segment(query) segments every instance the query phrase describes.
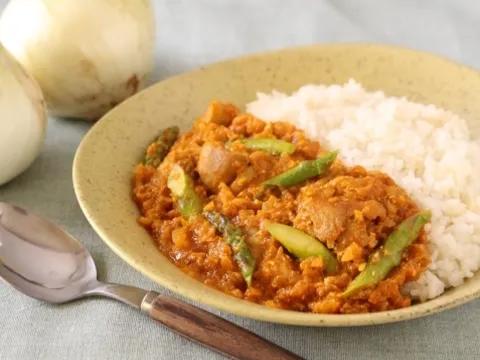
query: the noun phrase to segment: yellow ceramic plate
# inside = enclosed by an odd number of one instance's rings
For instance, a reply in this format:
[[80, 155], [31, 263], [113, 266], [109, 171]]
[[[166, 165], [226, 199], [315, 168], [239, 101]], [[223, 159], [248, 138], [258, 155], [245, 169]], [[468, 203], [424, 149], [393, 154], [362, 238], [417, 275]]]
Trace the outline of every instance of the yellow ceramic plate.
[[83, 211], [94, 228], [110, 248], [130, 265], [159, 284], [190, 299], [221, 310], [242, 316], [270, 322], [314, 326], [348, 326], [386, 323], [415, 318], [450, 308], [480, 296], [480, 273], [456, 289], [448, 291], [436, 299], [400, 310], [358, 315], [321, 315], [272, 309], [232, 297], [210, 288], [182, 273], [157, 250], [148, 234], [136, 222], [138, 212], [130, 196], [132, 174], [152, 136], [165, 126], [176, 124], [187, 130], [194, 119], [204, 112], [209, 102], [214, 99], [232, 102], [240, 106], [254, 99], [257, 91], [269, 91], [273, 89], [290, 92], [307, 83], [343, 83], [352, 77], [371, 90], [382, 90], [389, 95], [406, 96], [411, 100], [441, 106], [458, 113], [467, 119], [475, 136], [480, 134], [480, 122], [476, 120], [480, 115], [480, 74], [469, 68], [435, 56], [406, 49], [385, 46], [352, 44], [304, 47], [253, 55], [218, 63], [167, 79], [145, 90], [116, 107], [101, 119], [84, 138], [75, 157], [73, 177], [76, 194]]

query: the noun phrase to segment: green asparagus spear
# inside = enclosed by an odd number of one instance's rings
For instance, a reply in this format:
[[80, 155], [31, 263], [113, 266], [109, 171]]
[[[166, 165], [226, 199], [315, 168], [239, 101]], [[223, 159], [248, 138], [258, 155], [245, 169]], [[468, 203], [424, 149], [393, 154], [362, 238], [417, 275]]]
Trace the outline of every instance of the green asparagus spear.
[[185, 172], [182, 167], [178, 165], [174, 165], [170, 173], [167, 181], [167, 185], [177, 202], [180, 212], [184, 217], [189, 218], [200, 215], [203, 208], [203, 204], [202, 201], [195, 191], [192, 180]]
[[418, 237], [423, 226], [429, 222], [431, 218], [431, 212], [427, 210], [406, 219], [396, 227], [387, 239], [382, 250], [372, 258], [375, 260], [369, 262], [366, 267], [349, 285], [346, 290], [342, 293], [342, 297], [347, 297], [365, 287], [374, 285], [386, 278], [389, 273], [394, 267], [399, 265], [401, 261], [403, 251]]
[[303, 259], [314, 256], [321, 256], [325, 262], [328, 273], [334, 273], [336, 269], [337, 263], [335, 256], [330, 252], [328, 248], [315, 238], [297, 229], [283, 224], [275, 223], [269, 223], [266, 227], [267, 231], [287, 249], [291, 253], [297, 257]]
[[266, 187], [273, 186], [280, 186], [284, 188], [287, 188], [298, 184], [313, 177], [324, 174], [328, 170], [335, 160], [338, 154], [338, 150], [335, 150], [324, 155], [314, 160], [303, 161], [293, 168], [279, 175], [267, 180], [262, 183], [260, 193], [255, 197], [260, 198], [263, 194]]
[[203, 214], [206, 219], [216, 228], [216, 230], [222, 233], [225, 239], [226, 243], [230, 245], [234, 254], [234, 258], [240, 268], [243, 278], [249, 287], [251, 284], [252, 278], [256, 263], [254, 258], [249, 249], [241, 230], [233, 225], [226, 216], [213, 211], [205, 211]]
[[144, 160], [144, 165], [158, 167], [163, 160], [166, 156], [177, 139], [179, 134], [179, 129], [176, 125], [162, 130], [160, 134], [154, 143], [158, 146], [156, 146], [156, 151], [151, 153], [147, 150]]
[[295, 150], [295, 145], [286, 141], [272, 138], [250, 138], [246, 139], [240, 140], [247, 148], [251, 149], [262, 150], [270, 153], [277, 154], [292, 154]]

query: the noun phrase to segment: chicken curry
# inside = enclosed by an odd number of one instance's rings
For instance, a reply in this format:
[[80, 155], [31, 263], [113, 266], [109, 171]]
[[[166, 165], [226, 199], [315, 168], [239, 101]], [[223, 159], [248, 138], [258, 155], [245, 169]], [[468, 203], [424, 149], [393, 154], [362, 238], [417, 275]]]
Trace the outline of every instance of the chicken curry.
[[271, 307], [312, 313], [364, 313], [402, 308], [411, 305], [411, 299], [401, 293], [402, 285], [418, 278], [430, 262], [424, 226], [430, 221], [430, 212], [419, 208], [391, 178], [382, 172], [368, 171], [360, 166], [347, 167], [340, 159], [337, 151], [327, 151], [318, 142], [308, 139], [304, 132], [285, 122], [264, 122], [232, 105], [213, 101], [203, 115], [195, 121], [191, 130], [180, 135], [177, 127], [168, 128], [147, 148], [144, 161], [136, 167], [133, 179], [133, 197], [140, 211], [139, 223], [151, 234], [160, 251], [185, 273], [227, 294]]

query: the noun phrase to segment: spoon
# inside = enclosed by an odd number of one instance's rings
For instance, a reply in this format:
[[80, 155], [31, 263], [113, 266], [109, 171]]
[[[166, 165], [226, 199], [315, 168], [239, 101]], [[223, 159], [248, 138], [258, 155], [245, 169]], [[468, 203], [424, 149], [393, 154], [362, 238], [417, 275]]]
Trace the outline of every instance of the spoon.
[[138, 309], [160, 323], [181, 335], [233, 359], [243, 360], [268, 359], [302, 360], [302, 358], [222, 318], [176, 299], [156, 292], [119, 284], [109, 284], [98, 281], [96, 267], [91, 256], [81, 243], [53, 223], [23, 208], [0, 202], [0, 278], [28, 296], [51, 303], [60, 304], [91, 296], [103, 296], [115, 299]]

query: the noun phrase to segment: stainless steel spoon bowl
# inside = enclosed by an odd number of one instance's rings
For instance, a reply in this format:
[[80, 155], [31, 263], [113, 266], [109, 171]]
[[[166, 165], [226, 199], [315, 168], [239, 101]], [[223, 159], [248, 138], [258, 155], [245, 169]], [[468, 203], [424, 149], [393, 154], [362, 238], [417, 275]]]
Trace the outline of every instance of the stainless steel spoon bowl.
[[234, 324], [194, 306], [165, 295], [125, 285], [103, 283], [97, 280], [97, 271], [92, 257], [80, 242], [49, 221], [29, 211], [17, 206], [0, 202], [0, 278], [28, 296], [52, 303], [59, 304], [90, 296], [106, 296], [125, 303], [138, 309], [181, 335], [234, 359], [261, 359], [265, 358], [284, 359], [302, 359], [296, 355]]

